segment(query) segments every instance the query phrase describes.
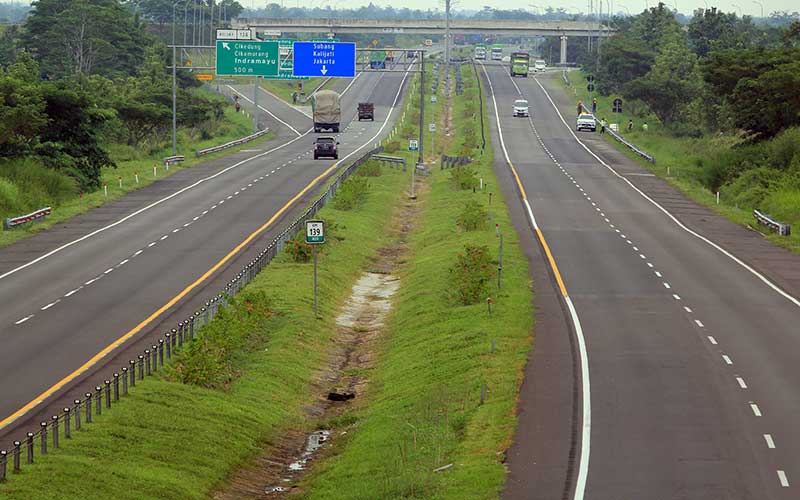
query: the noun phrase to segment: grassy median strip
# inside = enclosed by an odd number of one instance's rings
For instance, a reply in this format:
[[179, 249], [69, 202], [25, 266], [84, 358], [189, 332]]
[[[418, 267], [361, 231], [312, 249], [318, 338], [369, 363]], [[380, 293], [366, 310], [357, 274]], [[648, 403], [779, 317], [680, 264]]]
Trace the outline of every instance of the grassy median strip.
[[[8, 231], [0, 231], [0, 247], [3, 247], [71, 218], [90, 209], [119, 198], [128, 193], [181, 170], [218, 157], [262, 143], [272, 137], [271, 132], [250, 143], [199, 158], [194, 155], [196, 151], [225, 143], [252, 134], [252, 121], [240, 113], [236, 113], [232, 108], [226, 108], [224, 119], [213, 137], [198, 140], [189, 136], [184, 129], [178, 132], [178, 153], [185, 155], [186, 161], [170, 166], [168, 171], [160, 160], [172, 154], [170, 145], [147, 151], [142, 151], [125, 145], [112, 145], [110, 153], [117, 163], [117, 168], [103, 168], [101, 174], [101, 188], [96, 191], [75, 196], [73, 192], [64, 200], [56, 204], [47, 201], [47, 197], [43, 196], [40, 203], [53, 204], [53, 213], [41, 222], [30, 224]], [[23, 215], [19, 213], [2, 213], [2, 218]], [[0, 174], [0, 189], [5, 178]], [[44, 182], [34, 178], [31, 182]], [[107, 196], [105, 190], [103, 185], [107, 185]]]
[[[620, 135], [656, 158], [657, 164], [649, 163], [609, 136], [605, 139], [615, 145], [619, 150], [675, 187], [689, 198], [742, 225], [755, 226], [752, 208], [757, 208], [772, 214], [783, 222], [800, 225], [800, 211], [797, 206], [800, 195], [797, 181], [775, 186], [772, 191], [779, 191], [766, 196], [758, 178], [742, 178], [740, 182], [720, 187], [720, 201], [718, 205], [716, 194], [704, 185], [712, 181], [714, 162], [721, 161], [713, 156], [721, 151], [730, 151], [741, 139], [728, 135], [693, 137], [677, 137], [652, 117], [649, 121], [636, 115], [646, 113], [641, 104], [624, 104], [622, 113], [610, 113], [613, 101], [618, 95], [603, 96], [595, 94], [598, 104], [597, 119], [605, 119], [610, 123], [618, 123]], [[572, 86], [568, 87], [562, 82], [565, 92], [590, 105], [589, 93], [586, 89], [583, 72], [571, 72]], [[800, 232], [795, 231], [789, 238], [766, 231], [769, 241], [800, 254]], [[752, 199], [765, 198], [757, 207], [752, 206]], [[631, 120], [633, 124], [632, 130], [626, 130]], [[642, 128], [646, 122], [647, 129]]]
[[137, 385], [130, 395], [80, 431], [74, 431], [72, 440], [62, 439], [60, 448], [43, 457], [37, 454], [35, 466], [24, 466], [20, 476], [10, 474], [9, 482], [0, 485], [0, 498], [11, 500], [77, 499], [130, 500], [204, 499], [225, 479], [230, 470], [279, 437], [281, 430], [303, 421], [302, 404], [313, 398], [309, 386], [327, 357], [335, 327], [335, 315], [369, 258], [387, 239], [383, 233], [409, 173], [387, 169], [378, 177], [368, 177], [368, 193], [359, 197], [361, 205], [338, 211], [331, 204], [317, 215], [328, 222], [328, 240], [319, 256], [319, 294], [321, 319], [314, 319], [312, 308], [312, 268], [300, 250], [284, 252], [257, 277], [201, 339], [194, 342], [160, 376]]
[[[465, 94], [454, 98], [454, 140], [447, 144], [450, 155], [468, 152], [475, 162], [462, 171], [432, 169], [428, 192], [423, 194], [424, 212], [408, 243], [407, 263], [399, 272], [401, 284], [386, 332], [378, 365], [370, 374], [372, 396], [367, 406], [333, 423], [339, 442], [334, 454], [320, 465], [303, 489], [308, 498], [331, 499], [416, 498], [498, 498], [505, 478], [502, 455], [509, 444], [515, 425], [514, 410], [524, 364], [531, 344], [533, 309], [528, 267], [492, 169], [493, 153], [489, 144], [481, 157], [480, 146], [480, 116], [475, 116], [478, 96], [474, 71], [464, 67]], [[502, 285], [498, 290], [496, 273], [499, 245], [494, 223], [504, 235]], [[492, 296], [491, 314], [486, 297]]]

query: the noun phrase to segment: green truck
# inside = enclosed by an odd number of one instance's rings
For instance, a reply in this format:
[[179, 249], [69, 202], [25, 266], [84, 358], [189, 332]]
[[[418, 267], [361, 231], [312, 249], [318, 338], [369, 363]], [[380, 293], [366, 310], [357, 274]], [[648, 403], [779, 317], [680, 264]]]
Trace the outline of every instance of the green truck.
[[530, 57], [527, 52], [513, 52], [510, 57], [510, 73], [512, 77], [517, 76], [527, 77], [529, 72]]

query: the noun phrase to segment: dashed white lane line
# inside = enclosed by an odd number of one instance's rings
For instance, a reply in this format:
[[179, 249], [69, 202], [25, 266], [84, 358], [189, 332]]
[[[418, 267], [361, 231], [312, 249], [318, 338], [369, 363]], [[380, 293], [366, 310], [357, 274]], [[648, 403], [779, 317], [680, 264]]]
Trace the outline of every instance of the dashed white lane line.
[[206, 215], [209, 211], [210, 210], [204, 210], [206, 211], [202, 212], [202, 215]]
[[[633, 250], [638, 252], [639, 250], [639, 248], [635, 246], [633, 246]], [[649, 267], [654, 267], [651, 265], [649, 265]]]
[[671, 287], [669, 283], [668, 282], [664, 282], [663, 284], [666, 289], [670, 289]]
[[79, 287], [77, 288], [72, 290], [64, 295], [64, 297], [69, 297], [76, 293], [81, 289], [84, 287]]
[[782, 487], [788, 488], [789, 486], [788, 477], [787, 479], [786, 473], [782, 470], [777, 470], [777, 474], [779, 479], [779, 481]]
[[776, 447], [773, 439], [771, 435], [769, 434], [764, 434], [764, 438], [769, 449], [775, 449]]
[[701, 328], [704, 328], [704, 325], [700, 320], [696, 319], [694, 321], [697, 326]]
[[676, 300], [680, 301], [681, 299], [681, 297], [679, 295], [675, 294], [673, 294], [673, 298]]
[[[225, 199], [229, 200], [234, 196], [232, 195], [230, 195]], [[222, 202], [223, 201], [219, 202], [222, 203]]]
[[141, 250], [136, 251], [133, 255], [133, 257], [135, 257], [139, 255], [144, 251], [140, 249]]
[[168, 235], [165, 235], [161, 237], [160, 240], [162, 241], [168, 238]]
[[155, 246], [158, 243], [156, 242], [152, 242], [147, 245], [148, 248]]
[[93, 283], [97, 280], [97, 278], [93, 278], [84, 283], [85, 286], [91, 285]]
[[129, 259], [125, 259], [119, 263], [118, 266], [121, 266], [127, 264], [129, 261]]
[[684, 309], [686, 312], [691, 314], [693, 312], [691, 308], [687, 306], [684, 306]]
[[737, 382], [739, 385], [741, 389], [746, 389], [748, 388], [745, 382], [742, 377], [736, 377]]
[[726, 364], [731, 365], [733, 364], [733, 362], [731, 358], [727, 355], [722, 355], [722, 357]]
[[718, 345], [718, 343], [714, 337], [713, 336], [709, 336], [707, 337], [710, 343], [714, 345]]
[[646, 259], [646, 256], [645, 255], [640, 253], [639, 256], [642, 259]]
[[54, 306], [55, 305], [59, 302], [60, 302], [60, 299], [59, 299], [55, 301], [42, 307], [41, 310], [44, 311]]
[[658, 271], [656, 271], [654, 272], [656, 276], [660, 278], [663, 277], [661, 273]]
[[175, 228], [177, 229], [173, 229], [172, 232], [172, 233], [176, 233], [180, 231], [180, 228]]
[[762, 416], [762, 414], [757, 404], [750, 402], [750, 406], [755, 416], [760, 417]]
[[33, 317], [35, 316], [33, 315], [29, 315], [15, 322], [15, 325], [19, 325], [27, 321]]
[[112, 268], [110, 268], [106, 270], [103, 274], [107, 274], [111, 273], [114, 269]]
[[201, 216], [197, 216], [193, 218], [193, 221], [197, 221], [200, 217]]
[[275, 170], [273, 170], [269, 172], [271, 173], [269, 174], [274, 174], [275, 172]]
[[190, 226], [191, 224], [191, 222], [188, 222], [184, 224], [183, 225], [184, 228]]

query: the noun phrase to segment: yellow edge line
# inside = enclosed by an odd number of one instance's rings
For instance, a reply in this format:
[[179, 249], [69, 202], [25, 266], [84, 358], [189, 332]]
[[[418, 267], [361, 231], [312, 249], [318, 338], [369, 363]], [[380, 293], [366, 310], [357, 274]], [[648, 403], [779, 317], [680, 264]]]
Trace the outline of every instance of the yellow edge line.
[[[535, 227], [536, 234], [544, 250], [551, 268], [553, 272], [560, 290], [563, 296], [568, 296], [567, 290], [555, 260], [544, 236], [541, 230], [537, 227]], [[527, 202], [527, 196], [517, 172], [512, 162], [508, 161], [507, 162], [515, 178], [518, 187], [521, 193], [523, 200]]]
[[0, 422], [0, 430], [23, 415], [97, 363], [101, 359], [137, 333], [198, 286], [267, 228], [302, 196], [321, 180], [338, 167], [339, 163], [337, 162], [313, 180], [295, 196], [277, 211], [271, 218], [239, 244], [206, 272], [178, 294], [136, 326], [99, 352], [77, 369], [46, 390], [24, 406]]

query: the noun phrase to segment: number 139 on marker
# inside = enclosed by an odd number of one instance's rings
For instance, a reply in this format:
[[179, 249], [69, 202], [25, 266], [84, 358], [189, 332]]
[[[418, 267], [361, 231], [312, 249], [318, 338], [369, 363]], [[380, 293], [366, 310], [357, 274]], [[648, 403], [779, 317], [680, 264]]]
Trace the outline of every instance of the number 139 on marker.
[[319, 244], [325, 242], [324, 225], [324, 221], [306, 221], [306, 243], [311, 244]]

